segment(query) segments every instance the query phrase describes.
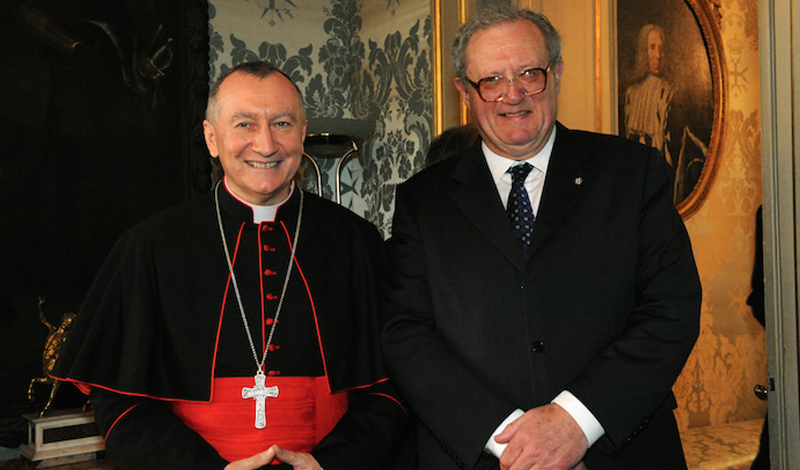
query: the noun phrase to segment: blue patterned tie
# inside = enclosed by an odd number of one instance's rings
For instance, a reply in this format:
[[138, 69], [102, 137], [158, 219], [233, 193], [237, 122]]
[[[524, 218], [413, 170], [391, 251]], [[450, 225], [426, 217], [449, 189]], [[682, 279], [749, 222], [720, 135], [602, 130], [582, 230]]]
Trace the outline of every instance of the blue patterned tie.
[[531, 241], [531, 237], [535, 220], [528, 194], [524, 184], [526, 178], [530, 172], [534, 167], [528, 163], [511, 167], [508, 171], [512, 176], [512, 187], [508, 198], [507, 213], [511, 222], [512, 228], [519, 241], [523, 257], [526, 257]]

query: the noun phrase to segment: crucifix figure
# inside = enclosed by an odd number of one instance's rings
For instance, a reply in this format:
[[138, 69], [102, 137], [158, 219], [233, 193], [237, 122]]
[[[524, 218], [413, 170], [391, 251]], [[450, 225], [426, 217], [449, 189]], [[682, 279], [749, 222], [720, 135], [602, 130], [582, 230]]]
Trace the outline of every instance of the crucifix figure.
[[255, 381], [255, 385], [252, 389], [246, 387], [242, 389], [242, 398], [247, 399], [252, 398], [256, 400], [256, 407], [255, 428], [262, 429], [266, 427], [266, 419], [265, 402], [266, 398], [273, 398], [278, 397], [279, 390], [277, 386], [267, 387], [265, 385], [266, 375], [260, 369], [254, 377]]

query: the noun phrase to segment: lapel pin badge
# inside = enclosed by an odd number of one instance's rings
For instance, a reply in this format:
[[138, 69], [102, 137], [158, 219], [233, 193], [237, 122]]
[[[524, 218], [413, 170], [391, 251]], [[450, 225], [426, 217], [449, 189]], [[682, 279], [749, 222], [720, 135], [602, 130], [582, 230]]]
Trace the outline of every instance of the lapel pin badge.
[[579, 176], [574, 179], [574, 184], [577, 185], [581, 185], [583, 182], [584, 181], [582, 177]]

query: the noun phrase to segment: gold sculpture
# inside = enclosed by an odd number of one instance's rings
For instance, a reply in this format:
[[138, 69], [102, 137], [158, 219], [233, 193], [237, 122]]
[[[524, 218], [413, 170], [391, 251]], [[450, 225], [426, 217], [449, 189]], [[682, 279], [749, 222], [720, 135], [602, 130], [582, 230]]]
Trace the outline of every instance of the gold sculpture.
[[54, 400], [56, 394], [60, 385], [59, 381], [51, 377], [50, 374], [57, 359], [61, 348], [66, 339], [68, 330], [71, 328], [76, 315], [70, 312], [64, 313], [61, 318], [61, 323], [57, 328], [48, 322], [46, 317], [43, 311], [42, 306], [45, 302], [43, 298], [38, 299], [39, 316], [41, 323], [48, 328], [49, 332], [45, 342], [42, 360], [43, 370], [43, 377], [31, 379], [27, 394], [28, 400], [32, 402], [34, 398], [33, 390], [35, 384], [47, 385], [51, 386], [49, 398], [44, 408], [38, 416], [42, 417], [48, 412]]

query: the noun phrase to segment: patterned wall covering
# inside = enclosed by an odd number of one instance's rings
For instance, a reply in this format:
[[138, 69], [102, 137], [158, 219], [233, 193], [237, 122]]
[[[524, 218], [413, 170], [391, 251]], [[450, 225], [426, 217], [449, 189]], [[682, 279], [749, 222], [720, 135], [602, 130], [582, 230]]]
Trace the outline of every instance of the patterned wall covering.
[[[364, 143], [359, 158], [348, 163], [342, 176], [342, 203], [371, 221], [388, 237], [393, 212], [395, 187], [422, 166], [425, 152], [431, 139], [432, 113], [430, 50], [430, 5], [428, 0], [211, 0], [209, 5], [211, 47], [210, 62], [212, 80], [229, 67], [247, 60], [264, 59], [279, 65], [290, 75], [303, 91], [309, 118], [352, 118], [374, 123], [375, 131]], [[334, 194], [335, 159], [320, 159], [326, 196]]]
[[766, 348], [763, 328], [753, 319], [751, 309], [746, 305], [753, 266], [755, 213], [761, 202], [761, 155], [758, 37], [757, 22], [757, 0], [721, 0], [721, 31], [728, 72], [729, 100], [726, 135], [719, 172], [705, 203], [686, 223], [691, 237], [704, 290], [700, 339], [674, 389], [680, 403], [676, 414], [682, 429], [762, 418], [766, 411], [766, 402], [758, 401], [752, 390], [756, 383], [764, 384], [766, 375]]

